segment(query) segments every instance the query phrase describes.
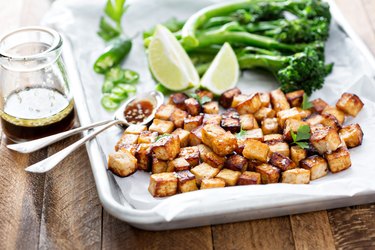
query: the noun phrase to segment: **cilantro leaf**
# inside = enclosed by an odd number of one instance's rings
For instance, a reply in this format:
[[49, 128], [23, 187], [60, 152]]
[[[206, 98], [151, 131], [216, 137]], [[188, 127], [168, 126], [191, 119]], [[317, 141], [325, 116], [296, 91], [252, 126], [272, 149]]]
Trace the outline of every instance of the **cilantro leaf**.
[[190, 98], [191, 97], [197, 100], [200, 104], [201, 105], [202, 105], [208, 102], [212, 101], [212, 99], [210, 97], [206, 96], [201, 97], [195, 93], [191, 93], [193, 94], [190, 94]]
[[303, 100], [302, 103], [301, 108], [305, 110], [310, 108], [314, 106], [312, 104], [308, 99], [308, 95], [307, 97], [306, 92], [303, 96]]
[[297, 145], [303, 149], [308, 149], [309, 147], [309, 146], [308, 142], [296, 142], [296, 146]]
[[166, 134], [158, 135], [155, 141], [156, 142], [165, 137], [168, 137], [172, 135], [167, 133]]
[[237, 139], [241, 139], [245, 137], [247, 133], [246, 134], [246, 130], [244, 130], [243, 131], [242, 126], [240, 132], [237, 133], [236, 136]]
[[294, 131], [292, 130], [290, 130], [291, 136], [293, 140], [293, 142], [294, 142], [298, 141], [296, 139], [296, 135]]
[[306, 140], [310, 139], [311, 134], [310, 131], [310, 127], [307, 125], [303, 125], [299, 127], [297, 131], [296, 141], [299, 141]]

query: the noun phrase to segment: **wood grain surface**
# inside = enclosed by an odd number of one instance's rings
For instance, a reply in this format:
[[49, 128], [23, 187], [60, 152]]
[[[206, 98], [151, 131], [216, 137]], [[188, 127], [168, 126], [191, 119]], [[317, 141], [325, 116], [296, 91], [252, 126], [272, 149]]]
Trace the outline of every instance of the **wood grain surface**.
[[[52, 171], [44, 175], [29, 174], [24, 171], [25, 167], [54, 153], [77, 140], [80, 136], [73, 137], [31, 154], [25, 155], [12, 152], [5, 147], [7, 143], [6, 138], [0, 134], [0, 249], [175, 249], [348, 249], [375, 249], [375, 204], [350, 207], [282, 217], [172, 231], [150, 232], [137, 229], [111, 216], [103, 210], [99, 201], [86, 150], [83, 147], [66, 159]], [[0, 36], [16, 27], [39, 24], [40, 19], [51, 4], [50, 0], [0, 0]], [[375, 0], [335, 0], [348, 21], [375, 55]]]

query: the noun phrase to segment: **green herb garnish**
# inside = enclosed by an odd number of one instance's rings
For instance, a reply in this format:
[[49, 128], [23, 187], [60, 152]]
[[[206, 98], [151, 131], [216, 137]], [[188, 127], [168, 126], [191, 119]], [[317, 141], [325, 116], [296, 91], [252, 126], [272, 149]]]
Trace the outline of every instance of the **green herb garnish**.
[[307, 125], [303, 125], [299, 127], [297, 131], [297, 135], [293, 130], [290, 130], [291, 134], [291, 136], [293, 140], [292, 144], [296, 144], [297, 145], [303, 149], [308, 149], [309, 147], [307, 140], [309, 140], [311, 135], [310, 131], [310, 127]]
[[308, 97], [306, 93], [304, 93], [303, 98], [302, 104], [301, 107], [303, 110], [306, 110], [314, 106], [312, 104], [308, 99]]
[[244, 131], [242, 128], [242, 126], [240, 132], [237, 133], [236, 136], [237, 139], [243, 139], [246, 135], [247, 134], [245, 129]]
[[155, 142], [156, 142], [165, 137], [168, 137], [172, 135], [167, 133], [166, 134], [158, 135]]
[[204, 105], [204, 104], [209, 102], [213, 100], [210, 97], [206, 96], [201, 97], [198, 95], [194, 93], [189, 95], [191, 96], [189, 97], [191, 97], [197, 100], [200, 104], [200, 105]]

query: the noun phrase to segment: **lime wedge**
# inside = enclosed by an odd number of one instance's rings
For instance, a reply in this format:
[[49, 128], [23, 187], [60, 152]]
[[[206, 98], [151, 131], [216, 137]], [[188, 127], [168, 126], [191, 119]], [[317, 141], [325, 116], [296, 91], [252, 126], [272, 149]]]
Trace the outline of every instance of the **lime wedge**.
[[199, 76], [192, 62], [187, 54], [175, 37], [168, 29], [161, 25], [158, 25], [155, 32], [154, 36], [151, 41], [148, 50], [148, 59], [151, 71], [156, 80], [169, 90], [178, 91], [199, 85]]
[[203, 76], [201, 80], [201, 85], [211, 91], [215, 94], [219, 95], [223, 93], [223, 92], [236, 86], [239, 76], [239, 65], [235, 54], [233, 50], [229, 44], [225, 43], [220, 50], [207, 70]]

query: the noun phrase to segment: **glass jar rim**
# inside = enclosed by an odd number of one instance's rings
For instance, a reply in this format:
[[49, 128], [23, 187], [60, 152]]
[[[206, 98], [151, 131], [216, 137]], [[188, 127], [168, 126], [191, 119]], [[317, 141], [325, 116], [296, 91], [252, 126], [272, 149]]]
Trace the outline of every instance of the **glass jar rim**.
[[39, 59], [44, 57], [50, 53], [60, 49], [63, 43], [60, 34], [56, 31], [50, 28], [38, 26], [26, 26], [28, 27], [24, 27], [16, 29], [8, 33], [0, 39], [0, 44], [8, 38], [16, 34], [21, 32], [34, 31], [44, 32], [50, 35], [52, 35], [51, 36], [53, 40], [51, 44], [49, 44], [49, 48], [44, 51], [38, 53], [27, 55], [16, 55], [7, 52], [0, 47], [0, 58], [17, 61], [22, 60], [22, 61]]

